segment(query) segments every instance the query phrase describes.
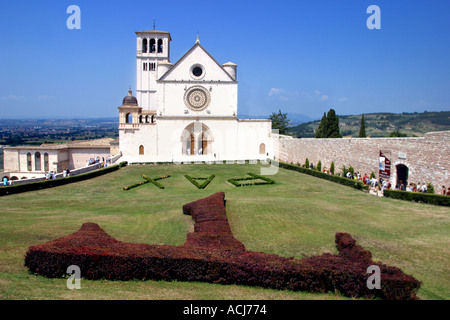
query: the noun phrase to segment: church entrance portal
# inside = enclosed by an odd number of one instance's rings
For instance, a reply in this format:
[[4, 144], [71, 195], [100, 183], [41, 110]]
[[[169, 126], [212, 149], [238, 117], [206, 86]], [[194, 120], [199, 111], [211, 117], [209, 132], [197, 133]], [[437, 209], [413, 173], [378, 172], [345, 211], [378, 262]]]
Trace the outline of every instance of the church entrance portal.
[[213, 137], [210, 129], [205, 125], [200, 122], [194, 122], [187, 126], [184, 130], [181, 138], [182, 144], [182, 154], [187, 155], [205, 155], [212, 154]]
[[408, 178], [409, 170], [407, 166], [403, 164], [399, 164], [396, 166], [397, 174], [397, 180], [396, 185], [399, 187], [402, 182], [403, 186], [404, 184], [405, 190], [408, 183]]

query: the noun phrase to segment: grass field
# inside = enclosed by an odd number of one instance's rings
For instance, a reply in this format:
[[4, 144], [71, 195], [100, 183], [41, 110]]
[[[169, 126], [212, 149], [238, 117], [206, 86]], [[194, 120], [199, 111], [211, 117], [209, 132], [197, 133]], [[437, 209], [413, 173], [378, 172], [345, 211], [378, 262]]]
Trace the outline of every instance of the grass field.
[[[130, 166], [94, 179], [49, 189], [0, 197], [0, 299], [229, 299], [283, 300], [302, 299], [347, 299], [338, 293], [318, 294], [274, 290], [252, 287], [200, 283], [153, 281], [92, 281], [81, 279], [81, 290], [68, 290], [65, 279], [51, 279], [30, 274], [24, 266], [24, 257], [28, 247], [61, 237], [78, 230], [83, 222], [95, 222], [118, 241], [153, 244], [182, 245], [186, 239], [186, 232], [193, 232], [193, 219], [182, 214], [182, 205], [220, 191], [225, 191], [227, 213], [234, 235], [250, 250], [276, 254], [282, 256], [300, 258], [309, 255], [319, 255], [324, 252], [337, 253], [334, 242], [335, 232], [348, 232], [365, 248], [372, 252], [374, 260], [396, 266], [423, 282], [418, 296], [423, 299], [450, 299], [449, 267], [450, 263], [450, 213], [448, 208], [377, 197], [354, 189], [299, 173], [282, 169], [272, 178], [277, 184], [267, 185], [235, 187], [226, 179], [244, 177], [249, 172], [260, 174], [260, 166], [247, 164], [236, 165], [191, 165]], [[158, 181], [166, 187], [162, 190], [150, 183], [125, 191], [123, 187], [142, 181], [141, 173], [153, 178], [169, 174], [172, 176]], [[196, 177], [216, 175], [206, 189], [198, 189], [185, 178], [184, 173]]]

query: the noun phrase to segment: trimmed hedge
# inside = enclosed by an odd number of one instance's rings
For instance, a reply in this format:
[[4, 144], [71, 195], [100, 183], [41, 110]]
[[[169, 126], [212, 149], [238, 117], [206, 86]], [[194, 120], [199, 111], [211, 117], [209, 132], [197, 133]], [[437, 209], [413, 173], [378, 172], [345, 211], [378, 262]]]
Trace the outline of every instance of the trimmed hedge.
[[[196, 177], [192, 177], [188, 175], [185, 175], [186, 180], [187, 179], [199, 189], [203, 189], [207, 187], [210, 182], [215, 178], [215, 173], [207, 178]], [[203, 180], [205, 181], [201, 184], [198, 183], [197, 180]]]
[[[275, 181], [269, 178], [252, 173], [247, 173], [250, 177], [228, 179], [227, 181], [231, 183], [235, 186], [238, 187], [243, 186], [260, 185], [271, 184], [275, 184]], [[245, 181], [253, 181], [252, 183], [245, 183]], [[259, 181], [255, 182], [253, 180], [263, 180], [264, 182]]]
[[296, 165], [279, 162], [279, 167], [290, 170], [296, 171], [323, 179], [325, 179], [333, 182], [352, 187], [359, 190], [364, 190], [368, 191], [370, 187], [362, 182], [357, 180], [349, 179], [345, 177], [336, 176], [310, 169], [301, 167]]
[[85, 180], [100, 176], [117, 170], [124, 166], [126, 166], [127, 162], [121, 162], [120, 164], [111, 166], [82, 174], [61, 178], [49, 180], [40, 181], [9, 186], [0, 187], [0, 196], [42, 189], [54, 187]]
[[[152, 245], [120, 242], [109, 235], [95, 223], [84, 223], [78, 231], [67, 236], [42, 244], [29, 247], [25, 257], [25, 265], [31, 272], [50, 277], [61, 277], [66, 275], [67, 266], [76, 265], [81, 269], [81, 276], [87, 279], [100, 279], [123, 280], [139, 279], [197, 281], [225, 284], [238, 284], [296, 291], [325, 292], [338, 291], [345, 296], [390, 299], [416, 299], [416, 293], [422, 283], [411, 276], [403, 273], [400, 269], [374, 262], [370, 252], [362, 249], [348, 233], [336, 233], [335, 240], [339, 254], [335, 255], [327, 253], [302, 259], [285, 258], [272, 254], [248, 251], [242, 243], [234, 238], [226, 216], [224, 192], [219, 192], [208, 197], [183, 205], [183, 213], [192, 216], [195, 222], [194, 232], [187, 235], [187, 241], [181, 246]], [[367, 285], [369, 276], [367, 269], [369, 265], [378, 265], [381, 273], [381, 288], [370, 290]]]
[[153, 179], [143, 175], [141, 176], [146, 180], [126, 187], [123, 187], [124, 190], [129, 190], [133, 188], [137, 187], [150, 182], [152, 183], [161, 189], [164, 189], [164, 186], [163, 186], [157, 182], [157, 180], [164, 179], [171, 176], [169, 173], [169, 175], [158, 177]]
[[158, 177], [153, 179], [146, 176], [147, 175], [142, 175], [143, 178], [149, 182], [150, 182], [156, 186], [161, 189], [165, 189], [163, 188], [165, 187], [158, 182], [156, 181], [159, 180], [164, 179], [169, 177], [171, 176], [169, 173], [169, 175]]
[[445, 195], [431, 194], [427, 193], [415, 192], [396, 190], [386, 189], [388, 190], [384, 190], [383, 195], [391, 198], [404, 200], [417, 202], [435, 205], [444, 206], [450, 206], [450, 196]]

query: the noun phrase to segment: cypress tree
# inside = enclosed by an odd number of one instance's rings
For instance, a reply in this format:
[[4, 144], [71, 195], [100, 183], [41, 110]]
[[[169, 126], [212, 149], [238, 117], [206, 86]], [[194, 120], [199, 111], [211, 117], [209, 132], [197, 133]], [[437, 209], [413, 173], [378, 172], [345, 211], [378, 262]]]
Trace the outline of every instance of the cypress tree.
[[364, 115], [365, 114], [362, 114], [360, 130], [359, 133], [359, 137], [362, 138], [366, 138], [365, 122]]
[[329, 138], [342, 138], [342, 137], [339, 130], [339, 119], [336, 114], [334, 109], [330, 109], [330, 110], [327, 115], [327, 128], [328, 128], [326, 137]]
[[315, 138], [324, 138], [328, 137], [326, 135], [328, 126], [326, 113], [324, 111], [324, 114], [318, 127], [316, 133]]

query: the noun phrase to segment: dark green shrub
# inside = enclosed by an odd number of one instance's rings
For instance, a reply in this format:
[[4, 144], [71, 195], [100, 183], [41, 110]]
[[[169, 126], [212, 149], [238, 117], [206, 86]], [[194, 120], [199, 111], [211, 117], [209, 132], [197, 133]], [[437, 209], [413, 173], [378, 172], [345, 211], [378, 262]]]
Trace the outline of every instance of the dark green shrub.
[[443, 206], [450, 206], [450, 196], [444, 195], [433, 194], [418, 192], [413, 192], [396, 190], [392, 190], [384, 190], [384, 196], [391, 198], [397, 199], [417, 202], [436, 205]]
[[287, 164], [279, 161], [279, 167], [311, 175], [319, 178], [328, 180], [337, 183], [352, 187], [356, 189], [363, 190], [368, 190], [368, 186], [363, 184], [361, 181], [338, 176], [332, 175], [314, 170], [309, 169], [293, 165]]
[[[188, 175], [185, 175], [186, 179], [187, 179], [199, 189], [203, 189], [207, 187], [210, 182], [214, 179], [215, 175], [214, 174], [206, 178], [198, 177], [192, 177]], [[198, 183], [197, 179], [198, 180], [204, 180], [204, 182], [202, 184]]]
[[[257, 185], [273, 184], [276, 182], [275, 181], [269, 178], [252, 173], [247, 173], [250, 177], [228, 179], [228, 183], [229, 182], [238, 187], [242, 186]], [[252, 183], [246, 183], [246, 181], [252, 181]], [[251, 180], [264, 180], [262, 181], [253, 181]]]
[[156, 186], [161, 189], [165, 189], [163, 188], [165, 187], [158, 182], [156, 181], [159, 180], [164, 179], [169, 177], [172, 175], [168, 174], [170, 175], [160, 176], [162, 177], [153, 178], [153, 179], [146, 176], [147, 175], [142, 175], [143, 178], [149, 182], [150, 182]]
[[332, 174], [333, 176], [335, 172], [335, 166], [334, 161], [332, 161], [330, 167], [330, 171]]
[[115, 165], [93, 171], [82, 174], [61, 178], [56, 179], [33, 182], [15, 185], [10, 186], [0, 187], [0, 196], [42, 189], [54, 187], [85, 180], [93, 178], [108, 173], [118, 170], [120, 167], [120, 163], [119, 165]]

